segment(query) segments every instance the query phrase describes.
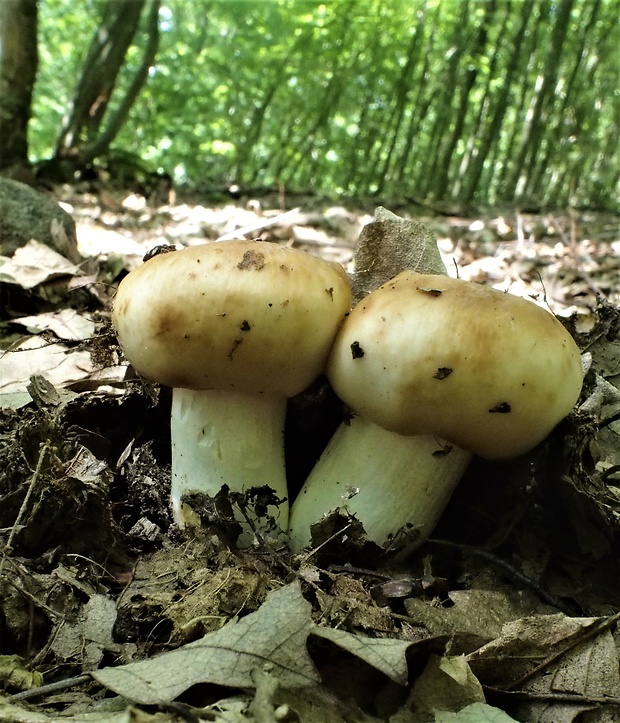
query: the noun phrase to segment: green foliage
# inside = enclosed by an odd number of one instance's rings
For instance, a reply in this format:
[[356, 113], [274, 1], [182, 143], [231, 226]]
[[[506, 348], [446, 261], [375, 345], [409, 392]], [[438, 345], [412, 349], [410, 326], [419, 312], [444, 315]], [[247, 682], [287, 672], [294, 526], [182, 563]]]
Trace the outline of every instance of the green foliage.
[[[517, 202], [539, 205], [576, 203], [611, 206], [615, 194], [618, 84], [616, 3], [612, 0], [521, 0], [514, 2], [491, 0], [334, 0], [330, 2], [167, 0], [160, 13], [160, 46], [156, 64], [116, 143], [173, 174], [177, 180], [208, 186], [231, 182], [263, 186], [277, 183], [334, 194], [370, 194], [486, 203]], [[34, 157], [49, 156], [91, 36], [98, 24], [101, 2], [72, 3], [68, 0], [43, 0], [40, 10], [41, 63], [30, 137]], [[118, 83], [121, 93], [141, 57], [140, 32]]]

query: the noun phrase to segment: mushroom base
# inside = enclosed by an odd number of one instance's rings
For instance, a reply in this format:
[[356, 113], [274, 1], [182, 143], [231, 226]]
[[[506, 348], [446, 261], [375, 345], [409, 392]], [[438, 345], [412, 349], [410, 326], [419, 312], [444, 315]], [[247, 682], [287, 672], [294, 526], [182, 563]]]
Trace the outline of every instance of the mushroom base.
[[407, 544], [411, 544], [411, 533], [415, 533], [421, 542], [434, 528], [471, 458], [471, 454], [436, 437], [427, 435], [403, 436], [386, 430], [360, 417], [354, 417], [351, 421], [340, 426], [306, 481], [292, 506], [289, 533], [291, 548], [296, 551], [310, 544], [310, 527], [328, 513], [339, 508], [347, 514], [354, 515], [363, 525], [368, 538], [380, 545], [392, 542], [401, 531], [407, 531]]
[[[266, 511], [284, 531], [288, 527], [288, 508], [283, 439], [287, 399], [265, 395], [256, 395], [220, 390], [195, 390], [175, 388], [173, 392], [171, 419], [172, 451], [172, 506], [175, 520], [181, 527], [197, 525], [197, 516], [182, 501], [183, 496], [192, 493], [201, 493], [214, 497], [225, 484], [233, 492], [245, 492], [253, 487], [269, 486], [283, 502], [278, 506], [269, 506]], [[251, 544], [252, 536], [246, 523], [247, 534], [243, 534], [241, 544]]]

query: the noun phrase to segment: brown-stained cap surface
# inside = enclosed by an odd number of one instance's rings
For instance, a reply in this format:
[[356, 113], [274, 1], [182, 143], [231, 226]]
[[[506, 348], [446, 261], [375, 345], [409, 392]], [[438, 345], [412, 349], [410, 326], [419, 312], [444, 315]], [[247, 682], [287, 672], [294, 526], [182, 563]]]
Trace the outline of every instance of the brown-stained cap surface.
[[478, 284], [436, 275], [424, 275], [405, 271], [361, 301], [348, 316], [336, 340], [327, 368], [328, 376], [337, 394], [356, 412], [387, 429], [402, 434], [434, 434], [486, 458], [511, 458], [527, 451], [543, 440], [557, 423], [570, 412], [578, 398], [582, 382], [582, 367], [576, 343], [555, 316], [532, 302]]
[[262, 242], [229, 241], [190, 247], [176, 252], [153, 257], [128, 275], [120, 284], [114, 303], [113, 322], [126, 357], [141, 375], [169, 386], [199, 389], [234, 389], [248, 393], [262, 393], [292, 396], [306, 388], [322, 371], [334, 336], [350, 306], [351, 298], [348, 279], [342, 267], [304, 252]]

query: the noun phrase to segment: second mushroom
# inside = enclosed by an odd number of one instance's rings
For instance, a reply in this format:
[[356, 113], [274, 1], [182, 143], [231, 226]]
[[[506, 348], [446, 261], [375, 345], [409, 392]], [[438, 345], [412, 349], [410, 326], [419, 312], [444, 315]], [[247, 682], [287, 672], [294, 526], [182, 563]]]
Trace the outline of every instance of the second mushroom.
[[332, 387], [354, 414], [340, 426], [304, 485], [291, 510], [290, 537], [295, 550], [310, 543], [310, 526], [337, 507], [358, 518], [370, 539], [382, 545], [393, 540], [403, 530], [413, 534], [413, 539], [423, 539], [432, 531], [473, 453], [489, 459], [509, 459], [527, 452], [543, 440], [576, 403], [582, 384], [582, 368], [579, 351], [572, 337], [552, 314], [530, 301], [477, 284], [440, 275], [423, 275], [406, 270], [364, 298], [346, 319], [336, 339], [326, 369]]

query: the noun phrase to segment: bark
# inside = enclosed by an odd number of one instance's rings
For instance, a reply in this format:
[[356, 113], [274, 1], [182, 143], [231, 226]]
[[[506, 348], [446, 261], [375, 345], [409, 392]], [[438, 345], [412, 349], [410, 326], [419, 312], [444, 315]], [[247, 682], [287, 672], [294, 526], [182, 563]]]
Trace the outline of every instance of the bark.
[[395, 104], [390, 125], [392, 126], [387, 151], [381, 167], [377, 174], [377, 194], [383, 190], [390, 167], [403, 121], [412, 84], [413, 72], [419, 60], [422, 46], [421, 40], [424, 35], [424, 9], [422, 7], [418, 24], [415, 31], [411, 37], [407, 55], [407, 60], [397, 80], [395, 88]]
[[432, 131], [431, 140], [426, 155], [428, 166], [428, 171], [419, 184], [419, 191], [421, 196], [429, 196], [441, 162], [441, 150], [443, 142], [452, 121], [454, 96], [455, 90], [458, 86], [459, 70], [460, 63], [465, 53], [468, 39], [467, 33], [462, 30], [468, 27], [468, 19], [470, 11], [469, 0], [464, 0], [458, 5], [460, 12], [454, 20], [449, 46], [450, 50], [445, 72], [439, 71], [444, 77], [443, 90], [436, 102], [436, 119]]
[[498, 145], [500, 141], [500, 135], [509, 100], [514, 78], [520, 63], [522, 44], [532, 9], [534, 0], [527, 0], [523, 5], [521, 11], [521, 21], [514, 40], [511, 46], [511, 53], [508, 65], [503, 74], [505, 79], [495, 103], [491, 118], [481, 136], [478, 150], [468, 167], [462, 200], [470, 203], [478, 189], [484, 165], [491, 151], [493, 144]]
[[473, 60], [465, 70], [465, 76], [460, 83], [459, 101], [458, 106], [447, 141], [443, 147], [433, 185], [433, 195], [437, 198], [444, 198], [450, 195], [450, 171], [453, 156], [464, 131], [465, 122], [469, 107], [469, 98], [478, 76], [478, 66], [480, 61], [487, 52], [488, 31], [491, 24], [497, 7], [494, 0], [487, 0], [485, 14], [477, 33], [475, 40], [472, 54]]
[[132, 42], [145, 4], [145, 0], [108, 0], [104, 9], [102, 22], [92, 40], [68, 116], [64, 120], [56, 147], [56, 157], [71, 156], [78, 157], [82, 163], [84, 158], [93, 154], [85, 150], [97, 141], [105, 114], [128, 49]]
[[513, 191], [515, 198], [523, 197], [528, 176], [532, 172], [537, 153], [541, 145], [544, 127], [544, 120], [553, 101], [553, 92], [557, 82], [564, 43], [568, 32], [571, 12], [575, 0], [563, 0], [557, 5], [555, 23], [552, 30], [550, 42], [542, 73], [542, 80], [533, 100], [533, 104], [525, 125], [513, 171], [510, 177], [508, 185], [509, 191]]
[[27, 129], [31, 111], [32, 94], [37, 71], [38, 60], [37, 43], [37, 0], [0, 0], [0, 168], [28, 166], [28, 152]]

